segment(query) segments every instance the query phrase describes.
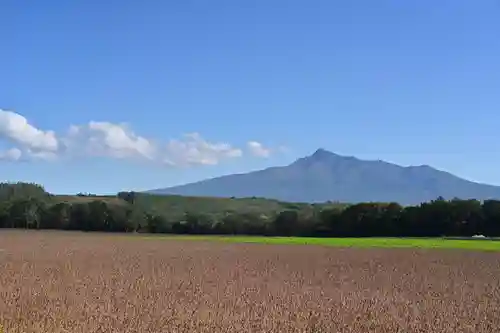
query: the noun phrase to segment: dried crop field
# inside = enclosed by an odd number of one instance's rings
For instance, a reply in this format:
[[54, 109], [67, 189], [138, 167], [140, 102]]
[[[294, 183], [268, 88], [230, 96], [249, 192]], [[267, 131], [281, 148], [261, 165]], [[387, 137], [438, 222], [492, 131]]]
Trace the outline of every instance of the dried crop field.
[[450, 250], [386, 249], [351, 249], [310, 246], [239, 244], [109, 235], [56, 232], [26, 232], [0, 231], [0, 322], [5, 332], [173, 332], [231, 332], [440, 332], [495, 332], [500, 325], [500, 253]]

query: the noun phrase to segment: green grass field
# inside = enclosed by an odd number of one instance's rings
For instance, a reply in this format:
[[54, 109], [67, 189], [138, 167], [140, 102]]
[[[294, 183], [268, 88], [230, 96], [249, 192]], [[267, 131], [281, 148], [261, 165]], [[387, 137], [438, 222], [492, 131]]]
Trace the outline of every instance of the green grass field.
[[168, 240], [172, 239], [190, 241], [211, 241], [237, 243], [277, 244], [288, 245], [314, 245], [340, 247], [375, 248], [410, 248], [433, 249], [458, 249], [488, 251], [500, 251], [500, 241], [488, 240], [463, 240], [435, 238], [335, 238], [314, 238], [292, 237], [271, 237], [249, 236], [186, 236], [145, 236], [148, 238], [156, 238], [160, 237]]

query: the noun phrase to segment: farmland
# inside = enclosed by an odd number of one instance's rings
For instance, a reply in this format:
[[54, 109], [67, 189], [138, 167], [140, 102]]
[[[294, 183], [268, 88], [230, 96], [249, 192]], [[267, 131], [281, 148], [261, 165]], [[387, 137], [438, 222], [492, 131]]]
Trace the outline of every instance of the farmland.
[[496, 252], [455, 250], [360, 248], [336, 246], [291, 245], [281, 239], [281, 244], [240, 243], [246, 239], [206, 239], [189, 236], [173, 237], [94, 233], [32, 231], [5, 231], [0, 231], [0, 324], [8, 332], [301, 332], [493, 332], [500, 324], [500, 256]]
[[315, 245], [336, 247], [375, 248], [406, 248], [429, 249], [458, 249], [469, 250], [492, 251], [500, 251], [500, 239], [475, 239], [471, 238], [455, 239], [433, 238], [324, 238], [302, 237], [273, 237], [251, 236], [204, 236], [200, 235], [180, 236], [157, 236], [149, 235], [141, 237], [152, 238], [164, 238], [172, 240], [197, 241], [210, 241], [234, 243], [278, 244], [285, 245]]

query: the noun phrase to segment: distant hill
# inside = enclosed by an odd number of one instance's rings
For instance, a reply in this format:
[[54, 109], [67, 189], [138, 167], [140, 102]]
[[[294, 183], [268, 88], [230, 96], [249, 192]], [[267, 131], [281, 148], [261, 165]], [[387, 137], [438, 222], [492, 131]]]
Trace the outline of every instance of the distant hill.
[[[178, 220], [183, 218], [186, 212], [209, 215], [215, 218], [221, 218], [226, 215], [234, 213], [256, 215], [271, 217], [284, 210], [294, 209], [301, 210], [305, 212], [317, 209], [331, 208], [335, 207], [340, 208], [345, 207], [345, 205], [333, 202], [316, 205], [311, 205], [307, 203], [302, 203], [282, 202], [277, 200], [254, 197], [242, 198], [228, 198], [193, 196], [165, 195], [156, 195], [145, 193], [138, 193], [135, 201], [144, 211], [165, 217], [170, 220]], [[72, 204], [88, 203], [97, 200], [102, 201], [112, 205], [125, 205], [127, 202], [116, 196], [89, 196], [67, 195], [54, 195], [55, 204], [61, 202]]]
[[137, 202], [146, 211], [165, 216], [171, 219], [179, 219], [183, 217], [186, 212], [195, 213], [200, 213], [216, 217], [234, 213], [243, 214], [253, 214], [270, 217], [284, 210], [295, 209], [304, 211], [336, 207], [340, 208], [346, 206], [336, 203], [329, 203], [318, 205], [310, 205], [306, 203], [302, 203], [282, 202], [277, 200], [260, 198], [256, 197], [240, 198], [203, 197], [193, 196], [163, 195], [157, 195], [139, 194]]
[[425, 165], [405, 167], [382, 161], [370, 161], [339, 155], [323, 149], [319, 149], [311, 155], [300, 159], [287, 166], [273, 167], [258, 171], [224, 176], [179, 186], [148, 191], [153, 194], [168, 194], [190, 196], [233, 197], [255, 197], [268, 198], [291, 202], [314, 202], [337, 201], [349, 203], [362, 202], [398, 202], [402, 204], [414, 204], [435, 199], [440, 196], [449, 199], [456, 197], [463, 199], [472, 198], [481, 199], [500, 199], [500, 187], [472, 182]]

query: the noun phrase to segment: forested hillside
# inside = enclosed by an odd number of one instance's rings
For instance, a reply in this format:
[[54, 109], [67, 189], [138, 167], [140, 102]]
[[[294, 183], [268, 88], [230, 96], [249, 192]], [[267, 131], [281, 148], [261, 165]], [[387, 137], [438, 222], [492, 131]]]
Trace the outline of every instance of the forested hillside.
[[500, 236], [500, 201], [488, 200], [482, 202], [475, 200], [445, 200], [441, 198], [415, 206], [403, 207], [396, 203], [361, 203], [349, 205], [332, 203], [318, 204], [290, 203], [257, 198], [234, 199], [170, 196], [158, 196], [124, 191], [114, 196], [97, 196], [86, 194], [71, 196], [57, 196], [48, 194], [41, 185], [21, 183], [1, 183], [0, 188], [0, 228], [51, 229], [93, 231], [138, 232], [188, 234], [235, 234], [343, 237], [396, 236], [428, 237], [449, 236], [470, 236], [480, 234], [488, 236]]

